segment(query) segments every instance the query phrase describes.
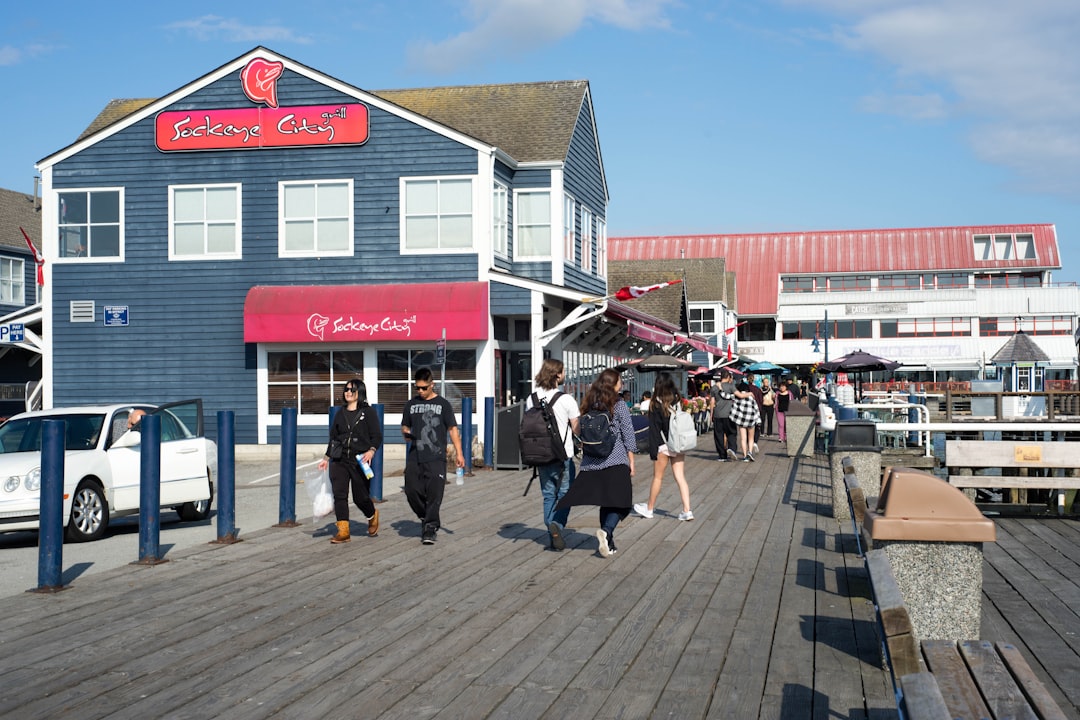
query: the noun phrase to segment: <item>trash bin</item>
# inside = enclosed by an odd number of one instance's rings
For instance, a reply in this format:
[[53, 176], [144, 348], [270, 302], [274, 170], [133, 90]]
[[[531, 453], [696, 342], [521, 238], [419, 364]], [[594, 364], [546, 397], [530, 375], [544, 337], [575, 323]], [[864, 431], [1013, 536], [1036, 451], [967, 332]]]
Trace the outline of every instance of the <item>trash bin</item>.
[[864, 539], [868, 547], [886, 550], [918, 640], [942, 639], [955, 641], [980, 637], [980, 622], [982, 587], [982, 543], [996, 541], [996, 528], [960, 490], [931, 474], [908, 468], [897, 467], [891, 469], [882, 487], [876, 509], [867, 512], [863, 528]]
[[837, 420], [829, 448], [830, 467], [833, 491], [833, 514], [836, 519], [850, 519], [850, 510], [848, 505], [846, 486], [844, 479], [843, 461], [847, 456], [851, 459], [859, 484], [867, 498], [877, 497], [880, 493], [881, 463], [881, 447], [877, 442], [877, 435], [875, 423], [867, 420], [842, 420]]
[[499, 408], [495, 415], [493, 453], [493, 469], [514, 469], [519, 470], [524, 468], [520, 455], [519, 430], [524, 411], [524, 401], [504, 408]]

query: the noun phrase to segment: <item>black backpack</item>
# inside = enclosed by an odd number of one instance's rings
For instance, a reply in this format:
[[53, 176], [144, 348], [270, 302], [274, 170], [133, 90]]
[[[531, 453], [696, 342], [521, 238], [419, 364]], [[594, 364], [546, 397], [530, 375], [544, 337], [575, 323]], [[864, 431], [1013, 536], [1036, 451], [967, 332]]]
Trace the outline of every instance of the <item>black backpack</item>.
[[539, 466], [567, 460], [564, 440], [559, 434], [557, 421], [550, 407], [565, 393], [557, 391], [549, 401], [539, 399], [536, 393], [531, 394], [532, 406], [524, 412], [519, 429], [519, 444], [522, 463], [531, 466]]
[[611, 422], [611, 417], [605, 408], [596, 404], [579, 418], [579, 434], [583, 454], [591, 457], [602, 458], [608, 457], [614, 448], [616, 438]]

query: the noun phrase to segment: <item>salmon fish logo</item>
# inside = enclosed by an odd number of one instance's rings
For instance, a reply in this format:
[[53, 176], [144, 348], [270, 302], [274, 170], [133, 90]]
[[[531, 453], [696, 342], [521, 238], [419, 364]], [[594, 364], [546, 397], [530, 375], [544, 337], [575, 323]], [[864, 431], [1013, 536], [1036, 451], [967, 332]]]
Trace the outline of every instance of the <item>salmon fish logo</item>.
[[241, 74], [242, 88], [249, 99], [256, 103], [263, 103], [272, 108], [278, 108], [276, 83], [283, 73], [284, 66], [282, 62], [274, 62], [261, 58], [253, 58], [244, 68]]
[[324, 331], [329, 323], [329, 318], [317, 313], [310, 315], [307, 321], [307, 327], [309, 334], [324, 341]]

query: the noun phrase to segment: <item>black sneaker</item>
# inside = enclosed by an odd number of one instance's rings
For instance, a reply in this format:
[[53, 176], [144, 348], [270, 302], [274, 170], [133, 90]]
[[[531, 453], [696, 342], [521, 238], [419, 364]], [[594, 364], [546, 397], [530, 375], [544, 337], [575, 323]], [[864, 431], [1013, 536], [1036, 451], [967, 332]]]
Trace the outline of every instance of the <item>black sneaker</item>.
[[422, 544], [427, 545], [435, 544], [436, 540], [436, 529], [433, 527], [425, 527], [425, 528], [422, 534]]
[[565, 542], [559, 524], [555, 522], [551, 522], [548, 527], [550, 536], [552, 550], [561, 551], [565, 549]]

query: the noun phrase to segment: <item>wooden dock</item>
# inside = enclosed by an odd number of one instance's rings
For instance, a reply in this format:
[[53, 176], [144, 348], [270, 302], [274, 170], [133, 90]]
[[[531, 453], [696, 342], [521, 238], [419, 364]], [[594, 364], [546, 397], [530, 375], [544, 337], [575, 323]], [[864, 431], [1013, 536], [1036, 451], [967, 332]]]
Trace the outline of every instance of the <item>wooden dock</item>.
[[[421, 546], [418, 525], [399, 493], [380, 506], [383, 529], [375, 540], [360, 535], [344, 546], [329, 545], [331, 523], [259, 530], [235, 545], [208, 545], [171, 551], [162, 565], [124, 567], [78, 580], [59, 594], [30, 593], [0, 600], [0, 718], [141, 718], [573, 718], [895, 718], [891, 684], [882, 664], [866, 576], [848, 527], [832, 518], [828, 457], [788, 458], [778, 442], [764, 441], [756, 463], [717, 463], [703, 440], [687, 465], [696, 521], [679, 523], [676, 487], [668, 476], [655, 519], [627, 518], [616, 531], [617, 555], [604, 560], [596, 552], [596, 509], [579, 507], [572, 512], [566, 552], [547, 552], [538, 488], [522, 498], [529, 471], [478, 471], [463, 487], [447, 486], [442, 532], [435, 546]], [[999, 542], [986, 546], [983, 637], [1015, 643], [1071, 719], [1080, 720], [1080, 524], [1072, 519], [999, 520]], [[635, 498], [645, 499], [652, 463], [639, 454]]]

